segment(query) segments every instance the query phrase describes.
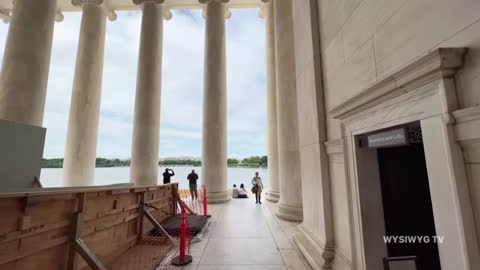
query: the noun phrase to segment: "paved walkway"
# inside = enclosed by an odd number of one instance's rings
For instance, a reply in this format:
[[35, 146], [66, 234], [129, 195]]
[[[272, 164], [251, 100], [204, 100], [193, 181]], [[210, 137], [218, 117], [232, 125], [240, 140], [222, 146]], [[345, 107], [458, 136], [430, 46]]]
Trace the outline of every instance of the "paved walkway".
[[210, 228], [205, 240], [199, 243], [192, 244], [191, 253], [194, 259], [193, 263], [184, 269], [209, 270], [300, 270], [309, 270], [310, 268], [292, 242], [295, 227], [299, 223], [288, 222], [277, 218], [273, 213], [275, 205], [266, 201], [261, 205], [255, 203], [253, 198], [248, 199], [235, 199], [226, 204], [216, 205], [209, 205], [209, 212], [212, 216]]

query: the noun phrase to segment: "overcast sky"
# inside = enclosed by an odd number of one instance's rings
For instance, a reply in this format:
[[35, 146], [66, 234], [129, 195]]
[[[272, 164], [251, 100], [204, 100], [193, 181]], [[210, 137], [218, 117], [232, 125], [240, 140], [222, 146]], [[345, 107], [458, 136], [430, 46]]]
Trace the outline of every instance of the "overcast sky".
[[[161, 128], [160, 157], [189, 156], [201, 157], [204, 44], [204, 21], [200, 11], [174, 11], [173, 18], [165, 23], [164, 33]], [[265, 39], [264, 20], [258, 17], [258, 10], [232, 10], [233, 15], [227, 22], [228, 139], [228, 157], [243, 157], [265, 154], [266, 108], [265, 59]], [[107, 23], [105, 58], [99, 136], [97, 151], [97, 157], [108, 157], [129, 158], [131, 153], [131, 145], [138, 50], [139, 43], [141, 12], [119, 12], [117, 21]], [[44, 125], [47, 129], [47, 134], [44, 157], [63, 157], [64, 153], [74, 69], [81, 13], [65, 13], [64, 21], [55, 25], [55, 29], [45, 114]], [[0, 61], [3, 57], [3, 52], [8, 28], [8, 24], [0, 23]]]

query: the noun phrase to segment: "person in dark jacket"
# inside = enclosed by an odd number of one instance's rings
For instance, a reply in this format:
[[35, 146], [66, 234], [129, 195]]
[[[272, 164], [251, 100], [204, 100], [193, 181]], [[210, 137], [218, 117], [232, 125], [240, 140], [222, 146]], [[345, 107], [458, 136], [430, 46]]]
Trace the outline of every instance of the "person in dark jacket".
[[174, 171], [172, 169], [166, 168], [164, 173], [163, 174], [163, 183], [165, 184], [169, 184], [171, 181], [171, 177], [175, 175]]
[[197, 199], [198, 199], [197, 183], [198, 177], [199, 179], [198, 174], [195, 173], [195, 170], [191, 170], [193, 171], [187, 176], [187, 178], [189, 181], [189, 187], [192, 199], [192, 200]]

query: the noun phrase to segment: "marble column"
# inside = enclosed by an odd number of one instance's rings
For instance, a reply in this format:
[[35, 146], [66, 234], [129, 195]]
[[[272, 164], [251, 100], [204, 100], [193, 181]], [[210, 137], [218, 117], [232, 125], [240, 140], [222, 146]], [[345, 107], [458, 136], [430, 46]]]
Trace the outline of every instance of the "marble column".
[[292, 8], [292, 0], [284, 0], [280, 1], [275, 1], [274, 9], [275, 15], [275, 30], [276, 64], [277, 108], [282, 108], [277, 110], [278, 142], [280, 197], [276, 213], [278, 217], [294, 221], [302, 221], [303, 217], [302, 200], [302, 189], [299, 144], [296, 78], [295, 64], [294, 43]]
[[20, 1], [16, 0], [14, 4], [4, 54], [0, 75], [0, 118], [21, 123], [42, 127], [45, 104], [53, 34], [56, 11], [56, 0], [24, 0]]
[[166, 12], [163, 4], [164, 0], [134, 0], [135, 4], [142, 5], [143, 14], [142, 18], [140, 42], [137, 76], [133, 134], [132, 153], [130, 169], [130, 181], [136, 185], [156, 185], [158, 181], [158, 170], [160, 135], [161, 88], [162, 66], [163, 32], [163, 19]]
[[266, 69], [267, 85], [267, 116], [268, 120], [267, 129], [267, 142], [268, 164], [269, 182], [270, 188], [267, 194], [266, 199], [273, 202], [278, 202], [280, 197], [280, 191], [278, 169], [278, 145], [277, 124], [276, 77], [275, 54], [275, 40], [274, 1], [272, 0], [264, 4], [264, 14], [266, 29], [266, 57], [267, 55], [266, 63], [267, 71]]
[[74, 79], [66, 144], [64, 164], [64, 177], [63, 175], [64, 186], [94, 185], [95, 181], [94, 177], [98, 131], [101, 97], [104, 55], [105, 39], [106, 15], [102, 6], [87, 0], [82, 0], [81, 4], [83, 13], [82, 18]]
[[226, 74], [226, 41], [225, 22], [227, 11], [224, 1], [216, 0], [203, 0], [199, 2], [205, 3], [206, 30], [205, 35], [205, 62], [203, 116], [203, 137], [202, 160], [202, 172], [201, 179], [207, 188], [207, 196], [209, 203], [219, 203], [228, 201], [230, 197], [227, 190], [227, 97]]

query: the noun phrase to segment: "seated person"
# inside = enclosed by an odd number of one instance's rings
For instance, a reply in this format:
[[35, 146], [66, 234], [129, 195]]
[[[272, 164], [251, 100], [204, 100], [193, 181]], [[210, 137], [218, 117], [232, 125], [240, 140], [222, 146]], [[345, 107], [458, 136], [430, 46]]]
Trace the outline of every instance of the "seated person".
[[238, 198], [248, 198], [248, 193], [245, 188], [243, 183], [242, 185], [241, 183], [240, 188], [238, 191], [239, 195], [238, 193]]
[[236, 186], [236, 184], [233, 185], [232, 194], [232, 198], [238, 198], [239, 196], [239, 190]]

